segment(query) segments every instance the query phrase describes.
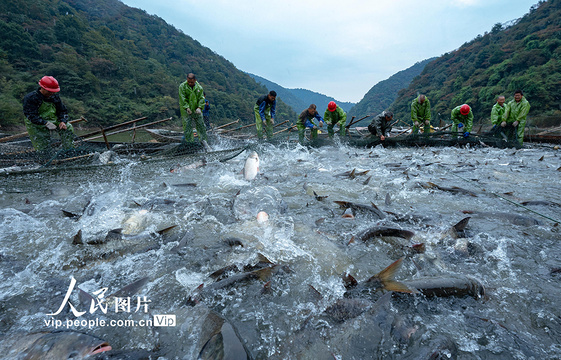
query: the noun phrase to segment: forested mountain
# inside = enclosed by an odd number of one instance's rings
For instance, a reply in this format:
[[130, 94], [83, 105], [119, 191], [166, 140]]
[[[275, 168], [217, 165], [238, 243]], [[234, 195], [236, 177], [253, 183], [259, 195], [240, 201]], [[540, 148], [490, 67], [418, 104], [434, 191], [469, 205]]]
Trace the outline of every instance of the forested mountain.
[[466, 102], [474, 111], [475, 121], [487, 123], [497, 95], [502, 94], [507, 96], [507, 101], [513, 98], [513, 94], [516, 89], [522, 89], [531, 106], [529, 124], [547, 126], [560, 121], [561, 112], [561, 0], [540, 1], [532, 7], [528, 13], [508, 27], [497, 23], [490, 31], [463, 45], [457, 50], [445, 54], [427, 65], [419, 77], [415, 78], [408, 88], [399, 92], [399, 96], [391, 108], [398, 118], [410, 121], [410, 104], [419, 92], [426, 94], [430, 100], [433, 114], [440, 113], [442, 118], [449, 120], [451, 109]]
[[323, 116], [323, 113], [327, 107], [327, 104], [331, 101], [335, 101], [344, 111], [349, 111], [356, 103], [338, 101], [331, 97], [312, 91], [298, 88], [294, 89], [285, 88], [275, 83], [256, 75], [247, 73], [259, 83], [263, 84], [265, 86], [270, 90], [275, 90], [280, 98], [294, 110], [298, 115], [311, 104], [316, 104], [321, 115]]
[[358, 118], [368, 115], [376, 115], [389, 108], [392, 103], [396, 100], [399, 91], [405, 88], [411, 83], [412, 79], [419, 75], [428, 63], [437, 58], [431, 58], [417, 63], [412, 66], [393, 75], [387, 79], [379, 82], [368, 91], [361, 101], [356, 104], [349, 112], [349, 116], [354, 116]]
[[[100, 125], [114, 124], [142, 116], [154, 120], [172, 116], [179, 118], [178, 85], [185, 80], [188, 73], [195, 73], [211, 104], [211, 118], [218, 124], [239, 118], [244, 122], [254, 122], [253, 107], [257, 98], [267, 91], [246, 74], [236, 69], [233, 64], [159, 18], [141, 10], [129, 7], [116, 0], [3, 0], [0, 4], [0, 114], [0, 125], [5, 126], [23, 123], [21, 99], [28, 92], [38, 88], [37, 82], [44, 75], [55, 76], [61, 85], [61, 97], [69, 108], [71, 117], [83, 116]], [[277, 108], [278, 120], [293, 119], [296, 115], [289, 106], [279, 101]]]

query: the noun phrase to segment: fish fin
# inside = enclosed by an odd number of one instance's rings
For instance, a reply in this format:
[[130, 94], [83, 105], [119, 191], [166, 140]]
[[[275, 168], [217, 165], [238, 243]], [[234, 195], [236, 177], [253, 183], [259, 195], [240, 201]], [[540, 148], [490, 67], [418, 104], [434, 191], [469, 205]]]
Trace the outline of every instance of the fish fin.
[[426, 249], [425, 243], [421, 243], [417, 244], [413, 244], [411, 247], [415, 252], [420, 254], [425, 253]]
[[95, 300], [94, 297], [87, 292], [78, 287], [79, 292], [78, 297], [80, 303], [86, 307], [90, 306], [90, 305], [92, 302], [92, 300], [95, 304]]
[[425, 183], [428, 185], [428, 188], [435, 188], [439, 189], [440, 187], [434, 183], [430, 182]]
[[388, 281], [393, 281], [395, 274], [399, 269], [401, 265], [404, 258], [402, 257], [391, 264], [383, 270], [381, 271], [376, 275], [367, 280], [367, 283], [371, 279], [378, 279], [383, 283], [390, 282]]
[[310, 284], [308, 284], [309, 289], [310, 293], [315, 301], [320, 301], [322, 298], [323, 300], [323, 295], [316, 289], [315, 288], [315, 287]]
[[475, 214], [475, 211], [467, 210], [463, 210], [462, 213], [467, 214]]
[[376, 210], [380, 210], [372, 201], [371, 204]]
[[69, 218], [78, 218], [82, 216], [78, 214], [77, 214], [64, 210], [62, 210], [62, 211], [64, 215], [65, 216]]
[[334, 203], [335, 203], [341, 207], [342, 208], [348, 208], [349, 204], [348, 206], [349, 203], [345, 201], [334, 201]]
[[349, 178], [354, 179], [356, 176], [356, 168], [354, 168], [349, 175]]
[[[133, 200], [133, 202], [136, 206], [141, 207], [142, 205], [137, 202]], [[164, 184], [165, 186], [165, 183]]]
[[267, 267], [262, 269], [256, 270], [255, 270], [252, 272], [255, 277], [263, 281], [267, 281], [272, 275], [273, 270], [274, 266], [270, 266], [272, 267]]
[[373, 176], [369, 176], [363, 183], [363, 185], [367, 185], [370, 181], [372, 177]]
[[116, 297], [129, 297], [135, 294], [148, 282], [149, 278], [148, 277], [144, 277], [122, 288], [111, 295], [111, 296]]
[[390, 193], [387, 193], [385, 199], [385, 205], [391, 205], [391, 197]]
[[466, 217], [453, 226], [453, 229], [457, 231], [463, 231], [466, 227], [467, 226], [469, 221], [472, 218], [470, 217]]
[[344, 286], [346, 289], [350, 289], [355, 287], [358, 286], [358, 282], [353, 276], [349, 274], [345, 274], [342, 278], [344, 285]]
[[122, 228], [118, 228], [116, 229], [110, 230], [107, 234], [105, 238], [105, 241], [114, 240], [121, 240], [122, 238]]
[[84, 244], [82, 238], [82, 230], [80, 229], [73, 238], [72, 244], [75, 245], [82, 245]]
[[168, 232], [172, 229], [178, 226], [179, 225], [173, 225], [171, 226], [170, 226], [166, 228], [159, 230], [156, 232], [160, 235], [162, 235]]
[[267, 258], [267, 257], [260, 253], [259, 252], [257, 256], [258, 258], [258, 263], [273, 264], [275, 264]]
[[388, 280], [390, 281], [382, 281], [382, 282], [384, 289], [391, 291], [397, 292], [408, 293], [417, 293], [419, 292], [415, 289], [411, 289], [404, 284], [400, 282], [392, 280]]
[[346, 244], [349, 245], [355, 242], [355, 236], [354, 236], [349, 240], [350, 241]]

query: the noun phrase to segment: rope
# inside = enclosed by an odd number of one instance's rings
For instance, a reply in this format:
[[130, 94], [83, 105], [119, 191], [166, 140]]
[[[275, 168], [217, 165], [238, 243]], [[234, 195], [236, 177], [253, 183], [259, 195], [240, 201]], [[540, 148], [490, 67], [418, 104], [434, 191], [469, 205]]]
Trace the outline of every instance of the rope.
[[483, 191], [490, 194], [495, 196], [512, 204], [522, 208], [528, 211], [540, 216], [553, 222], [559, 224], [561, 221], [554, 219], [529, 208], [521, 204], [506, 198], [498, 194], [493, 192], [487, 191], [481, 186], [474, 181], [463, 177], [450, 171], [447, 167], [441, 164], [437, 164], [446, 170], [449, 173], [453, 175], [468, 183], [472, 183], [474, 184]]

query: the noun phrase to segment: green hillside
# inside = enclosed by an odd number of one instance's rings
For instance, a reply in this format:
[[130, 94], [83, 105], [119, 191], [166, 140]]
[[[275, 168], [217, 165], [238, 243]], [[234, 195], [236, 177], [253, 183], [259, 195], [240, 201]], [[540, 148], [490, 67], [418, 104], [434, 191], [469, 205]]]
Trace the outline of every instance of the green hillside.
[[407, 69], [403, 70], [380, 82], [373, 86], [365, 95], [362, 100], [355, 105], [349, 112], [349, 116], [353, 116], [360, 118], [369, 115], [376, 115], [389, 108], [392, 103], [396, 100], [399, 91], [405, 88], [411, 83], [412, 79], [420, 74], [428, 63], [436, 58], [431, 58], [417, 63]]
[[312, 103], [317, 105], [319, 111], [323, 116], [323, 111], [327, 108], [327, 104], [331, 101], [335, 101], [343, 110], [348, 111], [355, 105], [355, 103], [349, 102], [342, 102], [328, 96], [309, 90], [297, 88], [295, 89], [285, 88], [275, 83], [256, 75], [247, 73], [259, 83], [271, 90], [275, 90], [280, 98], [294, 110], [298, 114], [305, 109]]
[[419, 92], [426, 94], [430, 100], [434, 115], [440, 113], [443, 120], [449, 120], [450, 112], [455, 106], [467, 103], [472, 107], [476, 122], [488, 123], [491, 109], [498, 94], [507, 95], [507, 100], [512, 99], [515, 89], [522, 89], [531, 106], [529, 124], [548, 126], [558, 123], [561, 115], [561, 0], [540, 1], [528, 13], [508, 27], [497, 23], [490, 31], [465, 44], [455, 51], [445, 54], [427, 65], [419, 77], [415, 78], [407, 89], [402, 90], [391, 108], [399, 119], [410, 121], [410, 104]]
[[[174, 116], [174, 124], [179, 124], [178, 86], [190, 72], [195, 73], [211, 104], [211, 117], [218, 124], [238, 119], [248, 123], [253, 121], [253, 107], [258, 96], [265, 94], [266, 89], [246, 74], [236, 69], [233, 64], [159, 18], [141, 10], [129, 7], [116, 0], [3, 0], [0, 5], [0, 125], [4, 127], [23, 124], [21, 100], [26, 93], [37, 88], [37, 81], [44, 75], [55, 76], [61, 85], [61, 97], [69, 108], [72, 118], [82, 115], [95, 124], [105, 125], [118, 123], [143, 116], [153, 120]], [[286, 103], [278, 102], [277, 111], [279, 120], [292, 119], [297, 115]]]

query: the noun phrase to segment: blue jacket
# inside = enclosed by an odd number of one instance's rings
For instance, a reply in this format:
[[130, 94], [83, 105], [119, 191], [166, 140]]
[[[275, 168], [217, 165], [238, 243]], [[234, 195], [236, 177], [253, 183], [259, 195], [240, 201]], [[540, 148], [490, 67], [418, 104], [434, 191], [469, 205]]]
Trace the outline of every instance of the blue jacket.
[[276, 109], [276, 100], [275, 100], [271, 102], [268, 97], [268, 95], [263, 95], [257, 100], [256, 105], [257, 105], [259, 109], [259, 113], [263, 122], [264, 121], [266, 120], [265, 113], [265, 111], [268, 105], [270, 108], [271, 118], [275, 119]]

